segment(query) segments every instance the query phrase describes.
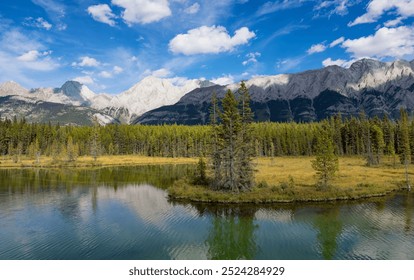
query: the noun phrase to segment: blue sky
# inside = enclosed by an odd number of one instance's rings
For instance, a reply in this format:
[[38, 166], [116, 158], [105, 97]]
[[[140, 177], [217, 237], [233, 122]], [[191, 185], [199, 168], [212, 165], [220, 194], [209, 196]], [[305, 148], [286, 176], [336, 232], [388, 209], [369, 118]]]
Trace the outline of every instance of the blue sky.
[[68, 80], [78, 80], [96, 92], [117, 93], [127, 89], [145, 77], [151, 75], [169, 79], [178, 85], [187, 79], [204, 78], [220, 83], [235, 82], [256, 76], [298, 72], [334, 64], [347, 67], [356, 59], [367, 57], [388, 61], [396, 59], [414, 60], [414, 0], [282, 0], [270, 1], [248, 0], [224, 0], [220, 1], [198, 0], [15, 0], [0, 2], [0, 82], [13, 80], [28, 88], [39, 87], [58, 87]]

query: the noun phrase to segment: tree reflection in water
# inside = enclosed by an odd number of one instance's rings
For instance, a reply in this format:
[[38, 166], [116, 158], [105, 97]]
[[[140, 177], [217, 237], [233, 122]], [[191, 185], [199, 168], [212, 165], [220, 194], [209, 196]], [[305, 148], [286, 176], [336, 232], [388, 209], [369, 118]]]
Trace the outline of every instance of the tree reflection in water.
[[258, 208], [238, 206], [232, 206], [197, 205], [196, 207], [201, 216], [207, 214], [212, 216], [212, 222], [206, 242], [208, 249], [208, 258], [215, 260], [225, 260], [229, 259], [233, 260], [248, 259], [254, 259], [259, 249], [257, 244], [256, 244], [255, 231], [258, 227], [255, 223], [255, 214]]

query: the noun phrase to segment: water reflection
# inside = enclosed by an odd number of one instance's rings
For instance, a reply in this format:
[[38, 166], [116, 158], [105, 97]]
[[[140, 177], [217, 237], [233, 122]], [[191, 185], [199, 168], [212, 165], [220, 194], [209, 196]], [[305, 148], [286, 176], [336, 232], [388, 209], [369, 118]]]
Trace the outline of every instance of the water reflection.
[[383, 198], [347, 203], [280, 205], [232, 205], [226, 206], [168, 201], [165, 190], [175, 179], [193, 170], [188, 166], [152, 166], [148, 167], [109, 168], [85, 170], [0, 170], [0, 222], [1, 226], [0, 259], [414, 259], [414, 232], [413, 227], [414, 193], [401, 193]]
[[338, 240], [343, 228], [343, 222], [339, 218], [340, 210], [338, 206], [334, 206], [336, 207], [322, 209], [314, 218], [314, 227], [318, 232], [317, 237], [319, 244], [321, 248], [322, 255], [324, 259], [333, 259], [335, 255], [337, 248], [337, 244]]
[[258, 227], [254, 219], [257, 209], [251, 207], [235, 206], [231, 206], [197, 205], [196, 207], [200, 214], [211, 216], [211, 225], [208, 236], [205, 242], [208, 248], [208, 258], [215, 260], [232, 259], [230, 260], [249, 259], [254, 259], [258, 251], [258, 246], [256, 242], [254, 234]]

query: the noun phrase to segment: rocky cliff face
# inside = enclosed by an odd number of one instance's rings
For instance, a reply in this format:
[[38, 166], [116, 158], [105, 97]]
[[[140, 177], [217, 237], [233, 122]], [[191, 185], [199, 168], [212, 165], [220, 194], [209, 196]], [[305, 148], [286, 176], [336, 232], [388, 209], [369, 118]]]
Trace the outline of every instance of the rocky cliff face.
[[[348, 69], [335, 66], [331, 66], [318, 70], [314, 70], [296, 74], [257, 77], [245, 82], [251, 95], [251, 105], [257, 121], [273, 121], [278, 122], [291, 121], [306, 122], [320, 120], [335, 114], [340, 113], [345, 116], [356, 115], [363, 111], [369, 116], [378, 116], [387, 115], [393, 118], [397, 118], [401, 107], [410, 111], [414, 111], [414, 61], [409, 62], [400, 60], [386, 63], [368, 59], [364, 59], [354, 63]], [[203, 124], [208, 122], [208, 112], [213, 91], [217, 93], [218, 97], [222, 98], [228, 89], [237, 91], [238, 84], [224, 86], [217, 86], [197, 89], [187, 94], [177, 103], [171, 106], [165, 106], [146, 113], [136, 119], [133, 123], [153, 124], [168, 123]]]

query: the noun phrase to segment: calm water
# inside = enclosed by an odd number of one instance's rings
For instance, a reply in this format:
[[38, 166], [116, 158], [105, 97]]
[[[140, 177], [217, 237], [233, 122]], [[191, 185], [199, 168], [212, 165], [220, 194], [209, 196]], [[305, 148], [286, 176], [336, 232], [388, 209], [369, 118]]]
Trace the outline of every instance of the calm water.
[[185, 166], [153, 166], [75, 171], [45, 170], [0, 170], [0, 259], [414, 259], [414, 194], [397, 194], [384, 198], [354, 203], [273, 206], [225, 207], [197, 204], [185, 204], [169, 201], [164, 190], [174, 181], [192, 168]]

